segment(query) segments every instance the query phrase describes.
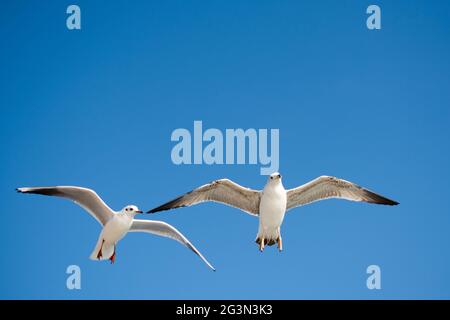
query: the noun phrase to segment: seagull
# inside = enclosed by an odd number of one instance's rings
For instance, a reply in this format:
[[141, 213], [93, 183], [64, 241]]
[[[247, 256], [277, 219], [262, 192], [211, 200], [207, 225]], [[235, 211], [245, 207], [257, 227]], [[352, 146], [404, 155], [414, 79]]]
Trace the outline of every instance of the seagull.
[[30, 188], [26, 187], [15, 189], [20, 193], [26, 193], [60, 197], [68, 199], [73, 201], [84, 209], [103, 226], [96, 245], [90, 257], [93, 260], [109, 260], [114, 264], [116, 257], [116, 244], [129, 232], [144, 232], [170, 238], [179, 242], [191, 250], [201, 258], [211, 269], [215, 271], [214, 267], [205, 258], [184, 235], [172, 226], [164, 222], [160, 221], [139, 220], [134, 218], [137, 214], [144, 213], [134, 205], [129, 205], [125, 207], [120, 211], [116, 212], [109, 208], [96, 192], [90, 189], [73, 186], [57, 186], [53, 187], [34, 187]]
[[259, 218], [259, 230], [255, 241], [259, 246], [259, 251], [263, 251], [265, 246], [277, 244], [279, 251], [282, 251], [282, 240], [280, 230], [286, 211], [299, 206], [326, 199], [335, 198], [386, 205], [397, 205], [398, 203], [348, 181], [330, 176], [321, 176], [299, 187], [287, 190], [283, 187], [281, 174], [277, 172], [270, 175], [265, 186], [262, 191], [246, 188], [228, 179], [221, 179], [202, 186], [147, 212], [152, 213], [182, 207], [191, 206], [199, 203], [211, 201], [220, 203], [234, 207]]

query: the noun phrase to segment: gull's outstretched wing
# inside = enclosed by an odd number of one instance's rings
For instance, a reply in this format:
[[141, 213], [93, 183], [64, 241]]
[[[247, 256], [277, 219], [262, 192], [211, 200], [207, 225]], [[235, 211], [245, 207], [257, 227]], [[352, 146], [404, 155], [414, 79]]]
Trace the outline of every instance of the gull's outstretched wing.
[[131, 227], [129, 232], [145, 232], [161, 236], [170, 238], [177, 241], [185, 246], [191, 250], [201, 258], [211, 269], [215, 271], [215, 269], [208, 261], [182, 233], [172, 226], [164, 222], [160, 221], [155, 221], [134, 219]]
[[114, 213], [93, 190], [85, 188], [70, 186], [57, 186], [53, 187], [31, 187], [17, 188], [16, 190], [21, 193], [28, 193], [60, 197], [72, 200], [91, 214], [100, 224], [105, 225], [114, 214]]
[[287, 210], [295, 207], [330, 198], [340, 198], [353, 201], [361, 201], [378, 204], [389, 205], [397, 205], [398, 202], [391, 200], [348, 181], [329, 176], [321, 176], [299, 187], [287, 191]]
[[177, 198], [158, 207], [148, 211], [148, 213], [152, 213], [176, 208], [194, 205], [203, 202], [210, 201], [217, 202], [238, 208], [252, 215], [257, 216], [259, 213], [259, 207], [261, 192], [240, 186], [228, 179], [221, 179], [202, 186], [189, 192], [184, 195]]

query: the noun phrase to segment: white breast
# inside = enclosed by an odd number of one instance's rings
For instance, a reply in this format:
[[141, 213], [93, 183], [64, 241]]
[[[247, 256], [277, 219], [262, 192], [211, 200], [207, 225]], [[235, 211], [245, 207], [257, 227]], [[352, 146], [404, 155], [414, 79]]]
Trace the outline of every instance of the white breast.
[[269, 184], [264, 188], [260, 203], [260, 225], [265, 229], [279, 228], [282, 223], [286, 209], [287, 197], [286, 192], [284, 188], [281, 183], [273, 185]]
[[111, 243], [115, 243], [124, 237], [129, 230], [131, 226], [132, 220], [130, 217], [121, 214], [117, 214], [106, 224], [102, 232], [103, 234], [103, 238], [106, 242]]

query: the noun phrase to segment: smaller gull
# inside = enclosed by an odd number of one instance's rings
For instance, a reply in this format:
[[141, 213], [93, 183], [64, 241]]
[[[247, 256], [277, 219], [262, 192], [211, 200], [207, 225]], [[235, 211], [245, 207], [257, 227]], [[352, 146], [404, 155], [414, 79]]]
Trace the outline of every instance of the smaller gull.
[[90, 257], [92, 260], [104, 260], [108, 259], [114, 264], [116, 256], [116, 244], [129, 232], [144, 232], [170, 238], [179, 242], [191, 250], [201, 258], [215, 272], [214, 268], [182, 233], [172, 226], [162, 221], [155, 221], [134, 219], [135, 215], [142, 213], [135, 205], [128, 205], [120, 211], [116, 212], [109, 208], [99, 196], [93, 190], [85, 188], [70, 186], [57, 186], [55, 187], [49, 187], [17, 188], [16, 190], [21, 193], [29, 193], [50, 196], [55, 196], [65, 198], [73, 201], [84, 209], [103, 226], [96, 245]]
[[269, 176], [267, 183], [262, 191], [249, 189], [241, 186], [228, 179], [220, 179], [193, 190], [148, 212], [152, 213], [182, 207], [189, 206], [208, 201], [216, 202], [238, 208], [249, 214], [259, 218], [259, 230], [256, 238], [260, 251], [264, 250], [265, 245], [277, 244], [280, 251], [282, 250], [282, 240], [280, 230], [286, 211], [299, 206], [330, 198], [339, 198], [354, 201], [396, 206], [398, 202], [391, 200], [348, 181], [329, 176], [322, 176], [294, 189], [286, 190], [283, 185], [280, 173], [274, 173]]

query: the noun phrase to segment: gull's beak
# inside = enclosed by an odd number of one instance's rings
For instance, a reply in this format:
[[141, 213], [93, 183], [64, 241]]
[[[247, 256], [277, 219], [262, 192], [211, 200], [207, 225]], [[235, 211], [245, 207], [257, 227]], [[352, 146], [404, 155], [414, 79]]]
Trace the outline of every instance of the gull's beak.
[[136, 213], [141, 214], [144, 212], [140, 210], [137, 210]]

